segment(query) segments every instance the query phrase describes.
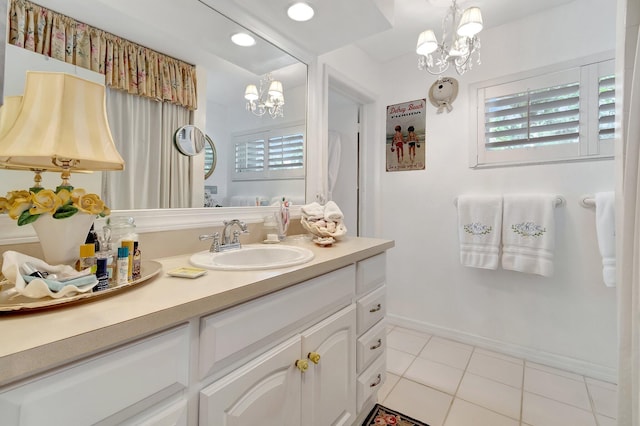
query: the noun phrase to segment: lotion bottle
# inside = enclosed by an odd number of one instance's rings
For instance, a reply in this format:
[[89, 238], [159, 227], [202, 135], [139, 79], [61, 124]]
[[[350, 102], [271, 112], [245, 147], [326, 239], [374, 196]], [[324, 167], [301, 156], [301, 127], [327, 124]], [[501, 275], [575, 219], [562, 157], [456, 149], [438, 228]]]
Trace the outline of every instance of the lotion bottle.
[[129, 263], [129, 253], [128, 247], [118, 247], [117, 268], [117, 285], [124, 285], [128, 283]]

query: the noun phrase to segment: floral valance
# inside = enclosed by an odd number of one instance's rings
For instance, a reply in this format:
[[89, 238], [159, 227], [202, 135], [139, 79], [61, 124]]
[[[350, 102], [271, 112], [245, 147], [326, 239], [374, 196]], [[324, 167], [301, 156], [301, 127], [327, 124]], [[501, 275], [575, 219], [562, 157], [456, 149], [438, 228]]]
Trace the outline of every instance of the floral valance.
[[12, 0], [9, 17], [9, 43], [53, 58], [104, 74], [106, 85], [133, 94], [181, 105], [192, 110], [197, 108], [196, 71], [194, 66], [154, 51], [25, 0]]

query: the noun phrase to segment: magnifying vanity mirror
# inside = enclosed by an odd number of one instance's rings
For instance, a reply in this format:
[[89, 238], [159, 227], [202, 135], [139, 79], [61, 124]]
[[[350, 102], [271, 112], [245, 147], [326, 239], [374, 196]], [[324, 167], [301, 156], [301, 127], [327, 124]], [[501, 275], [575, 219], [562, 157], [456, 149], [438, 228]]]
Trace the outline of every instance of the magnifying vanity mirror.
[[187, 156], [193, 156], [201, 153], [205, 146], [205, 134], [200, 129], [193, 125], [185, 125], [177, 129], [174, 135], [174, 143], [179, 152]]
[[[37, 4], [61, 14], [196, 66], [197, 78], [198, 105], [192, 116], [194, 125], [181, 128], [175, 139], [163, 142], [174, 145], [185, 155], [191, 156], [192, 200], [187, 207], [204, 207], [205, 186], [217, 186], [216, 204], [225, 207], [256, 206], [256, 200], [287, 197], [295, 204], [305, 203], [304, 145], [306, 141], [307, 65], [219, 13], [211, 5], [217, 0], [140, 0], [133, 2], [126, 0], [32, 0]], [[289, 132], [298, 136], [301, 169], [299, 173], [276, 176], [265, 169], [251, 174], [245, 163], [247, 150], [261, 140], [267, 155], [270, 148], [287, 136]], [[87, 73], [102, 75], [67, 64], [63, 70], [42, 69], [59, 61], [7, 44], [5, 55], [1, 57], [4, 73], [4, 96], [21, 95], [26, 69], [70, 72], [85, 78]], [[283, 117], [273, 118], [268, 114], [259, 117], [248, 108], [245, 92], [248, 85], [258, 86], [267, 75], [281, 83], [283, 95], [286, 100]], [[26, 188], [33, 182], [33, 172], [0, 170], [0, 196], [11, 190]], [[74, 186], [86, 188], [90, 192], [102, 192], [101, 172], [88, 175], [74, 175]], [[238, 32], [250, 33], [257, 43], [250, 48], [233, 45], [229, 36]], [[144, 166], [135, 161], [124, 164], [126, 168], [136, 168], [137, 179], [156, 179], [160, 182], [164, 176], [143, 176]], [[157, 209], [157, 205], [116, 205], [110, 205], [112, 210]], [[54, 187], [59, 183], [57, 174], [44, 173], [43, 186]], [[190, 25], [175, 25], [175, 16], [180, 16]], [[153, 25], [149, 24], [147, 10], [153, 10]], [[269, 167], [267, 161], [259, 167]], [[9, 4], [11, 0], [0, 0]]]

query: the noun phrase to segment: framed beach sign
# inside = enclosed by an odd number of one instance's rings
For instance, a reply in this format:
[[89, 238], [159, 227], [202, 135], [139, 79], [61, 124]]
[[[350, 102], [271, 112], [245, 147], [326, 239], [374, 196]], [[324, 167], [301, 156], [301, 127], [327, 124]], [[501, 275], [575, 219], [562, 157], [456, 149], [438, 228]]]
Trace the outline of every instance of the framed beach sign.
[[424, 170], [426, 161], [426, 98], [416, 100], [388, 106], [386, 116], [386, 133], [385, 148], [386, 172], [418, 170]]

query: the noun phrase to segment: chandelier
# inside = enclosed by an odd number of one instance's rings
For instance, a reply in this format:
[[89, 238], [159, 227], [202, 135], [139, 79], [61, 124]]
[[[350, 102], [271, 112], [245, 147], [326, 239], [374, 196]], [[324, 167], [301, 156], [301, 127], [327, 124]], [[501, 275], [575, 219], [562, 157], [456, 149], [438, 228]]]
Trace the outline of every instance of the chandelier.
[[267, 113], [273, 118], [283, 117], [284, 96], [283, 91], [283, 86], [281, 82], [273, 79], [270, 73], [261, 79], [258, 87], [254, 84], [250, 84], [246, 86], [244, 98], [247, 100], [246, 109], [254, 114], [258, 116], [262, 116]]
[[478, 7], [472, 7], [462, 10], [457, 7], [456, 0], [453, 1], [442, 21], [442, 38], [439, 44], [433, 29], [430, 29], [422, 32], [419, 36], [416, 49], [418, 56], [418, 69], [425, 70], [434, 75], [442, 74], [453, 64], [459, 76], [472, 68], [474, 59], [480, 65], [480, 40], [476, 37], [483, 27], [481, 12]]

